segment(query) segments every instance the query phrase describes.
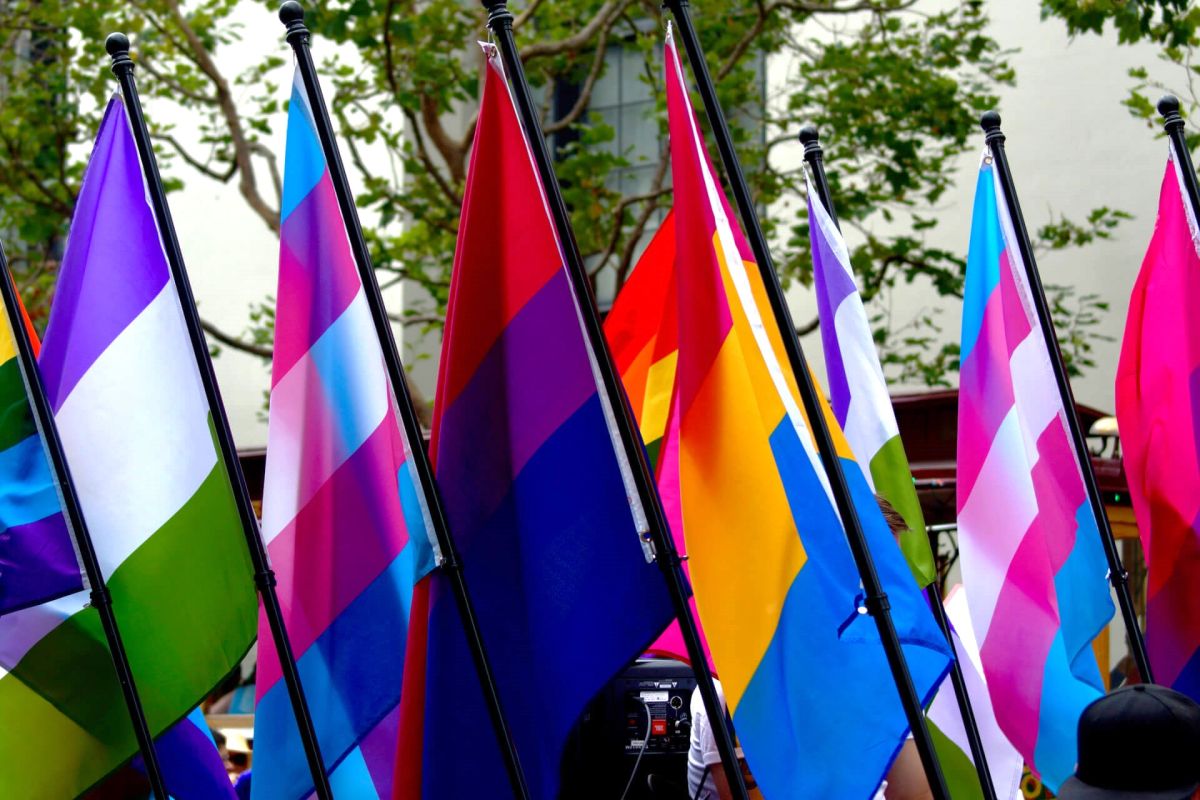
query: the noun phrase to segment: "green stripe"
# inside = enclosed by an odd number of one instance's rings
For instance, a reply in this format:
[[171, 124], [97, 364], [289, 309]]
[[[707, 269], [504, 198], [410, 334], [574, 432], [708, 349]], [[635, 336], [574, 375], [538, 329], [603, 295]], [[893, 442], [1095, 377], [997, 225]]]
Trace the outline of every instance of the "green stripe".
[[37, 432], [19, 365], [19, 359], [14, 357], [0, 365], [0, 451], [5, 450], [23, 441]]
[[887, 440], [871, 459], [869, 467], [876, 492], [888, 500], [908, 525], [909, 530], [900, 535], [900, 547], [919, 585], [924, 588], [935, 581], [937, 576], [935, 563], [909, 464], [899, 435]]
[[975, 766], [967, 754], [938, 728], [932, 721], [927, 720], [934, 745], [952, 800], [982, 800], [983, 796]]
[[[251, 567], [227, 472], [219, 461], [191, 500], [116, 569], [108, 582], [122, 635], [145, 711], [155, 736], [182, 717], [240, 662], [256, 634], [257, 605]], [[0, 680], [0, 775], [0, 797], [66, 798], [78, 795], [128, 759], [137, 748], [95, 610], [87, 609], [70, 618], [36, 644], [9, 675]]]

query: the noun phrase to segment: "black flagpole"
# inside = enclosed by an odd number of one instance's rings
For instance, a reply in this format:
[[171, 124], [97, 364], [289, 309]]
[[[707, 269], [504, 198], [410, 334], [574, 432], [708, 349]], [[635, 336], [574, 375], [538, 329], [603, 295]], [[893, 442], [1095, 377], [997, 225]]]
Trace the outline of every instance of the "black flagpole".
[[1117, 596], [1133, 655], [1143, 681], [1153, 683], [1153, 677], [1144, 641], [1128, 586], [1128, 574], [1123, 567], [1108, 517], [1100, 493], [1090, 455], [1078, 416], [1073, 394], [1024, 220], [1005, 152], [1005, 136], [1000, 128], [1001, 118], [996, 111], [987, 111], [981, 117], [981, 126], [985, 132], [985, 141], [990, 150], [993, 163], [1004, 192], [1007, 209], [1011, 218], [1038, 320], [1049, 355], [1070, 436], [1082, 474], [1092, 512], [1096, 520], [1108, 564], [1110, 583]]
[[97, 610], [145, 767], [147, 776], [155, 797], [164, 800], [169, 797], [153, 743], [153, 737], [146, 718], [117, 622], [111, 596], [107, 588], [90, 533], [85, 522], [65, 454], [23, 319], [16, 289], [11, 276], [2, 243], [0, 244], [0, 291], [13, 335], [22, 374], [38, 429], [45, 443], [45, 449], [59, 489], [63, 507], [90, 589], [90, 605]]
[[408, 441], [412, 444], [411, 455], [431, 519], [440, 554], [440, 565], [452, 588], [498, 741], [504, 756], [510, 783], [516, 797], [527, 800], [530, 792], [506, 718], [469, 593], [464, 572], [449, 530], [449, 524], [424, 443], [422, 431], [371, 259], [309, 47], [310, 33], [304, 22], [304, 8], [294, 0], [281, 4], [279, 17], [286, 27], [286, 39], [293, 49], [313, 114], [322, 149], [328, 165], [348, 237], [382, 351], [400, 416]]
[[[951, 679], [976, 771], [985, 800], [998, 800], [991, 776], [973, 708], [967, 689], [938, 584], [936, 580], [925, 589], [929, 604], [955, 658], [951, 665]], [[813, 126], [805, 126], [799, 133], [798, 139], [805, 145], [805, 159], [809, 164], [813, 177], [813, 188], [819, 200], [835, 225], [840, 229], [824, 168], [823, 153], [817, 128]]]
[[130, 41], [123, 33], [113, 33], [107, 37], [105, 47], [112, 60], [112, 70], [119, 81], [159, 230], [200, 376], [211, 412], [217, 442], [228, 473], [254, 570], [253, 578], [271, 631], [317, 796], [321, 800], [331, 800], [332, 792], [293, 652], [286, 630], [277, 593], [275, 574], [270, 567], [251, 499], [239, 461], [182, 256], [139, 98], [133, 73], [134, 64], [129, 55]]
[[496, 40], [512, 88], [517, 110], [543, 184], [557, 233], [564, 249], [567, 271], [579, 304], [590, 346], [595, 354], [608, 402], [613, 410], [625, 453], [631, 466], [638, 497], [646, 513], [649, 529], [646, 535], [656, 554], [656, 561], [664, 576], [707, 714], [711, 723], [722, 766], [736, 799], [745, 800], [749, 797], [736, 754], [731, 722], [717, 695], [711, 672], [688, 601], [690, 593], [646, 457], [639, 430], [630, 411], [619, 374], [616, 370], [607, 346], [592, 290], [557, 179], [513, 35], [513, 17], [504, 0], [482, 0], [489, 13], [488, 24]]
[[876, 622], [883, 647], [933, 795], [937, 800], [948, 800], [949, 795], [923, 711], [890, 611], [890, 605], [879, 579], [819, 401], [819, 396], [800, 344], [750, 193], [691, 18], [688, 0], [667, 0], [665, 5], [672, 13], [679, 28], [732, 191], [762, 278], [764, 287], [799, 389], [802, 401], [863, 586], [866, 607]]

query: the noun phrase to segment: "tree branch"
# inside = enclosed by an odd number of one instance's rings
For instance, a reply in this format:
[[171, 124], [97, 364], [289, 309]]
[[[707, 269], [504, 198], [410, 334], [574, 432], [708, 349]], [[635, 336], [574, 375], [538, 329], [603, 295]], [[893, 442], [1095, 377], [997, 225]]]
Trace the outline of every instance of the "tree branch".
[[582, 114], [589, 104], [594, 85], [602, 70], [610, 28], [606, 27], [601, 29], [596, 46], [592, 64], [581, 89], [578, 99], [572, 108], [561, 118], [543, 127], [544, 136], [563, 130], [573, 124]]
[[242, 340], [217, 328], [214, 324], [202, 319], [201, 324], [202, 329], [215, 340], [231, 348], [265, 359], [271, 359], [273, 352], [272, 348]]
[[523, 48], [521, 55], [522, 61], [527, 62], [534, 58], [578, 50], [586, 46], [598, 33], [602, 28], [609, 27], [626, 7], [632, 4], [633, 0], [608, 0], [584, 26], [573, 35], [560, 40], [535, 42]]
[[223, 172], [218, 172], [190, 154], [174, 136], [169, 134], [160, 134], [154, 137], [170, 145], [175, 152], [191, 167], [197, 171], [209, 177], [222, 183], [227, 183], [237, 171], [238, 166], [236, 161], [229, 162], [228, 169]]

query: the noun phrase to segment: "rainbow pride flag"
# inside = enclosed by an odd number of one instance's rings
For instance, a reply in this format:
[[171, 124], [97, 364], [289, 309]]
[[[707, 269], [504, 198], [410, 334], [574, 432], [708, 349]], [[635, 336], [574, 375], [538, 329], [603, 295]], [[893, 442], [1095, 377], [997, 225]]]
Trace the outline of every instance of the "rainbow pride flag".
[[[186, 715], [242, 659], [253, 640], [255, 597], [251, 566], [228, 472], [213, 437], [212, 416], [185, 323], [179, 291], [170, 271], [123, 101], [116, 95], [107, 107], [81, 187], [60, 273], [39, 364], [71, 472], [106, 581], [150, 730], [156, 737]], [[0, 797], [75, 797], [133, 756], [137, 746], [97, 613], [81, 592], [0, 618], [0, 718], [22, 723], [0, 725]]]
[[1181, 169], [1189, 169], [1172, 149], [1163, 179], [1156, 227], [1132, 293], [1116, 381], [1116, 405], [1124, 464], [1149, 571], [1146, 633], [1148, 653], [1157, 680], [1200, 701], [1200, 424], [1200, 404], [1195, 393], [1200, 377], [1200, 322], [1196, 317], [1196, 298], [1200, 296], [1200, 256], [1197, 251], [1198, 227], [1182, 184]]
[[[0, 304], [0, 616], [80, 591], [86, 587], [72, 537], [64, 516], [57, 481], [51, 469], [40, 430], [30, 404], [28, 383], [19, 359], [13, 324], [25, 325], [35, 357], [39, 348], [38, 338], [22, 308], [22, 319], [14, 322]], [[0, 245], [0, 269], [8, 269]]]
[[[908, 725], [873, 621], [863, 613], [860, 580], [815, 449], [777, 326], [761, 311], [769, 305], [750, 251], [737, 228], [704, 148], [674, 42], [668, 31], [665, 59], [677, 248], [679, 347], [677, 378], [678, 454], [683, 523], [696, 599], [736, 730], [750, 767], [766, 798], [870, 797], [905, 739]], [[948, 646], [924, 601], [827, 404], [824, 409], [860, 515], [919, 696], [930, 698], [949, 667]]]
[[1113, 616], [1105, 559], [1051, 367], [998, 176], [986, 151], [976, 190], [964, 296], [958, 426], [957, 507], [963, 581], [996, 719], [1010, 741], [1053, 791], [1075, 769], [1077, 721], [1085, 705], [1105, 692], [1091, 642]]
[[[281, 224], [281, 249], [263, 506], [263, 533], [279, 584], [279, 597], [334, 793], [353, 798], [390, 797], [410, 606], [414, 583], [434, 566], [435, 554], [409, 454], [416, 444], [405, 441], [374, 327], [302, 81], [297, 70], [290, 100]], [[260, 613], [253, 797], [277, 800], [308, 797], [313, 787], [268, 624]]]
[[[439, 374], [431, 446], [436, 473], [502, 703], [534, 798], [553, 800], [559, 795], [560, 767], [567, 737], [587, 703], [618, 671], [642, 653], [669, 622], [673, 612], [658, 566], [649, 562], [640, 537], [647, 530], [644, 510], [632, 490], [632, 478], [581, 319], [580, 304], [590, 300], [575, 295], [532, 156], [495, 49], [487, 44], [488, 63], [460, 223]], [[410, 648], [427, 647], [424, 669], [406, 675], [401, 741], [403, 784], [398, 773], [395, 798], [504, 798], [512, 795], [455, 603], [440, 572], [426, 586], [429, 607], [427, 640]]]
[[900, 546], [919, 585], [925, 587], [938, 578], [925, 523], [868, 319], [854, 277], [845, 240], [809, 182], [808, 187], [809, 225], [814, 277], [832, 408], [852, 450], [865, 466], [862, 473], [874, 492], [887, 499], [909, 526], [900, 536]]

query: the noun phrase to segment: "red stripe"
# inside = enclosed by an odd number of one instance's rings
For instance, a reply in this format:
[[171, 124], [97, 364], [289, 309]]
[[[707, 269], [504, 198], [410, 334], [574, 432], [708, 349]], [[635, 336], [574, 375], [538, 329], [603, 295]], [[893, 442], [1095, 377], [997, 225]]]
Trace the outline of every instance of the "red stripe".
[[430, 600], [430, 586], [436, 571], [418, 582], [414, 589], [409, 620], [408, 642], [406, 647], [403, 684], [400, 705], [400, 726], [397, 741], [397, 752], [392, 800], [415, 800], [422, 795], [422, 776], [424, 727]]

